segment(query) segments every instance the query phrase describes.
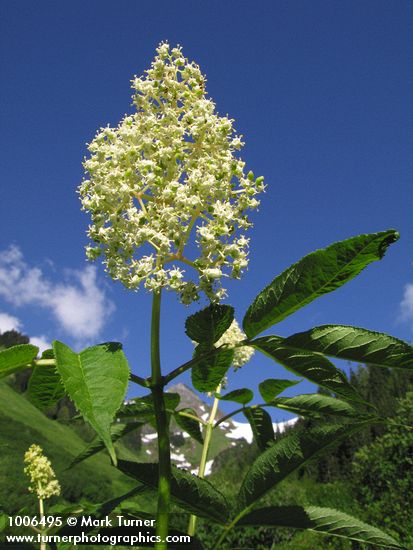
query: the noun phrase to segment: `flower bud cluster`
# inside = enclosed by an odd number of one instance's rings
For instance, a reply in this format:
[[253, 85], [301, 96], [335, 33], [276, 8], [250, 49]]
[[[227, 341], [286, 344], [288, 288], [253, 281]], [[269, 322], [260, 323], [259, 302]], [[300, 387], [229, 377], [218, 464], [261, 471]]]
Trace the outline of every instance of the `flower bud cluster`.
[[[177, 291], [186, 305], [199, 298], [199, 292], [203, 290], [211, 301], [218, 301], [226, 294], [221, 283], [222, 276], [238, 278], [247, 265], [249, 239], [242, 233], [252, 225], [245, 212], [258, 208], [257, 195], [264, 190], [263, 177], [255, 178], [252, 172], [245, 174], [245, 163], [235, 154], [243, 145], [241, 138], [234, 133], [233, 120], [217, 115], [214, 102], [206, 96], [205, 79], [198, 66], [184, 57], [180, 47], [170, 48], [169, 44], [163, 42], [157, 49], [157, 54], [145, 76], [132, 79], [133, 100], [137, 112], [125, 116], [116, 128], [101, 128], [88, 147], [91, 156], [83, 162], [88, 176], [79, 187], [83, 209], [90, 212], [92, 220], [88, 233], [93, 244], [87, 248], [87, 256], [92, 260], [103, 254], [105, 267], [113, 279], [121, 281], [127, 288], [136, 289], [142, 284], [152, 292], [164, 288]], [[186, 272], [194, 270], [195, 277], [189, 278]], [[192, 237], [198, 249], [193, 246], [188, 246]]]
[[27, 465], [24, 469], [25, 474], [29, 476], [30, 480], [29, 491], [37, 494], [38, 499], [47, 499], [55, 495], [58, 496], [60, 493], [60, 485], [51, 466], [51, 464], [47, 457], [43, 456], [43, 450], [39, 445], [32, 444], [24, 456], [24, 461]]

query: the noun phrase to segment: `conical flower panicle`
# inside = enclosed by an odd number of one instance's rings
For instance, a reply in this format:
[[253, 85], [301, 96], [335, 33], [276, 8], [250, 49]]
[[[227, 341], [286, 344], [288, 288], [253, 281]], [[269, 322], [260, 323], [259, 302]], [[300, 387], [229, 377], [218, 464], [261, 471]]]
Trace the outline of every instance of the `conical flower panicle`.
[[[152, 292], [162, 288], [178, 291], [183, 302], [188, 304], [198, 299], [201, 290], [213, 301], [221, 300], [225, 293], [220, 282], [223, 276], [238, 278], [248, 262], [247, 256], [249, 239], [242, 233], [252, 225], [245, 212], [258, 208], [257, 194], [264, 190], [263, 177], [255, 179], [251, 171], [245, 176], [245, 164], [235, 153], [244, 145], [233, 129], [233, 120], [217, 115], [213, 101], [206, 96], [205, 79], [198, 66], [184, 57], [180, 47], [170, 48], [169, 44], [163, 42], [157, 49], [157, 54], [145, 76], [132, 79], [133, 99], [136, 112], [123, 118], [116, 128], [101, 128], [89, 146], [90, 157], [83, 162], [88, 175], [79, 188], [83, 208], [91, 213], [92, 220], [88, 233], [93, 243], [87, 250], [88, 257], [93, 260], [103, 253], [106, 269], [113, 279], [121, 281], [127, 288], [136, 289], [142, 284]], [[194, 240], [199, 253], [195, 258], [187, 257], [189, 241]]]
[[24, 461], [27, 465], [24, 469], [25, 473], [30, 479], [29, 491], [37, 494], [38, 499], [44, 500], [56, 495], [56, 496], [60, 495], [60, 485], [51, 466], [51, 464], [47, 457], [43, 455], [43, 450], [39, 445], [32, 444], [24, 456]]

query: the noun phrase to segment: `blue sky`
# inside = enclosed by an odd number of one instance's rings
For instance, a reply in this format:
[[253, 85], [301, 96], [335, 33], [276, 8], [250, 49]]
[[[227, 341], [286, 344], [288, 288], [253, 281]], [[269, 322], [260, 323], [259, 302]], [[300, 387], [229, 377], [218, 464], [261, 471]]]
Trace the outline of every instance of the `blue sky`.
[[[81, 212], [76, 189], [83, 175], [81, 163], [88, 143], [100, 126], [116, 124], [131, 107], [129, 80], [147, 69], [161, 40], [182, 44], [186, 56], [197, 61], [208, 78], [208, 91], [221, 114], [230, 114], [247, 144], [242, 155], [253, 172], [264, 175], [268, 187], [258, 213], [254, 213], [249, 270], [241, 280], [231, 284], [229, 303], [235, 306], [239, 321], [252, 299], [275, 275], [308, 252], [356, 234], [397, 228], [402, 239], [391, 247], [383, 261], [371, 266], [345, 287], [320, 299], [285, 321], [277, 329], [282, 336], [325, 323], [351, 324], [388, 332], [411, 342], [413, 338], [413, 257], [412, 236], [413, 112], [411, 92], [413, 85], [412, 2], [352, 1], [256, 1], [159, 1], [155, 4], [125, 0], [114, 3], [107, 1], [35, 2], [19, 0], [0, 3], [1, 76], [1, 182], [0, 331], [15, 325], [30, 336], [48, 342], [56, 338], [78, 347], [106, 340], [121, 340], [134, 372], [147, 376], [150, 297], [143, 291], [131, 294], [107, 278], [99, 264], [93, 267], [84, 260], [88, 216]], [[182, 331], [186, 316], [206, 303], [186, 309], [170, 294], [162, 305], [163, 369], [168, 370], [189, 359], [193, 347]], [[283, 370], [267, 359], [256, 354], [251, 363], [230, 377], [230, 388], [249, 386], [253, 388], [264, 378], [284, 376]], [[310, 392], [311, 386], [305, 383], [297, 388]], [[281, 412], [273, 418], [287, 417]]]

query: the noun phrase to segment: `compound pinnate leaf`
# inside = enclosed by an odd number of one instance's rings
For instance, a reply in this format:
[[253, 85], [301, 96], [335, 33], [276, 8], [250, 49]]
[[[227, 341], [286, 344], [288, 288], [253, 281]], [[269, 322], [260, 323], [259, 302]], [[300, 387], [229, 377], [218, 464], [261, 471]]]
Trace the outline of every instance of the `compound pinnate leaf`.
[[397, 240], [399, 236], [397, 232], [392, 230], [382, 232], [358, 236], [332, 244], [326, 248], [311, 253], [294, 264], [273, 280], [255, 299], [247, 311], [243, 321], [243, 328], [248, 337], [252, 338], [269, 327], [279, 322], [297, 310], [313, 301], [320, 296], [335, 290], [359, 274], [368, 264], [382, 258], [388, 246]]
[[[134, 398], [129, 400], [120, 407], [116, 415], [117, 418], [135, 418], [143, 420], [151, 419], [155, 417], [155, 412], [152, 393], [144, 396]], [[173, 412], [179, 404], [180, 400], [180, 395], [176, 393], [165, 392], [163, 395], [166, 411]]]
[[310, 351], [288, 344], [286, 339], [276, 336], [268, 336], [259, 338], [251, 342], [251, 345], [276, 361], [295, 374], [304, 378], [337, 394], [346, 399], [358, 402], [363, 402], [363, 400], [356, 390], [348, 381], [344, 373], [320, 353]]
[[125, 397], [129, 378], [129, 369], [127, 360], [119, 343], [106, 343], [85, 349], [81, 353], [76, 353], [63, 343], [55, 341], [53, 345], [57, 368], [67, 393], [85, 419], [93, 428], [106, 446], [114, 464], [116, 464], [116, 457], [110, 433], [110, 427], [116, 412], [122, 404]]
[[[208, 481], [176, 467], [172, 467], [171, 478], [171, 495], [173, 500], [181, 507], [190, 512], [199, 516], [208, 518], [223, 525], [228, 517], [228, 506], [225, 497]], [[128, 461], [118, 460], [118, 468], [127, 475], [155, 489], [158, 487], [158, 464], [152, 463], [139, 463]]]
[[357, 327], [341, 325], [324, 325], [305, 332], [295, 334], [285, 339], [285, 345], [320, 353], [339, 358], [364, 363], [382, 367], [404, 369], [413, 369], [413, 347], [405, 342], [389, 335]]
[[322, 415], [330, 415], [351, 418], [356, 417], [360, 418], [361, 414], [359, 410], [347, 402], [336, 398], [319, 394], [305, 394], [287, 398], [278, 398], [273, 401], [275, 407], [303, 416]]
[[379, 529], [339, 511], [333, 509], [311, 506], [274, 506], [254, 510], [240, 519], [237, 525], [248, 526], [256, 525], [263, 526], [284, 527], [310, 530], [330, 535], [337, 536], [356, 541], [391, 548], [403, 548], [394, 539]]
[[258, 500], [273, 487], [299, 468], [325, 452], [353, 434], [372, 423], [371, 419], [347, 425], [339, 424], [325, 424], [308, 430], [292, 433], [276, 441], [256, 459], [248, 471], [242, 483], [238, 497], [240, 511]]

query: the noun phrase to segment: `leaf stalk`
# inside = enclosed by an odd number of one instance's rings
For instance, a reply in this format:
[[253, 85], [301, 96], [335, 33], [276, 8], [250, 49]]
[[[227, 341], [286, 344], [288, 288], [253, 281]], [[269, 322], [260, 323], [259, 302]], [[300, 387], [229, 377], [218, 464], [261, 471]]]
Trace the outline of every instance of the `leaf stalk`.
[[[218, 409], [219, 399], [215, 396], [209, 417], [205, 427], [204, 440], [198, 474], [198, 477], [204, 478], [209, 449], [216, 415]], [[191, 515], [189, 520], [188, 531], [188, 535], [194, 536], [196, 527], [197, 515]], [[221, 389], [221, 382], [214, 392], [219, 393]]]

